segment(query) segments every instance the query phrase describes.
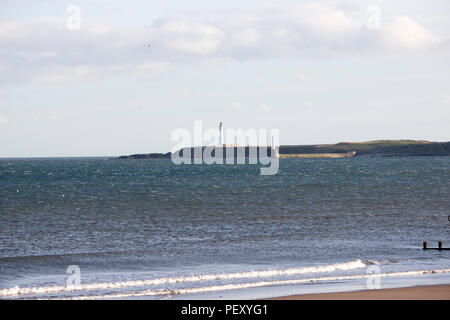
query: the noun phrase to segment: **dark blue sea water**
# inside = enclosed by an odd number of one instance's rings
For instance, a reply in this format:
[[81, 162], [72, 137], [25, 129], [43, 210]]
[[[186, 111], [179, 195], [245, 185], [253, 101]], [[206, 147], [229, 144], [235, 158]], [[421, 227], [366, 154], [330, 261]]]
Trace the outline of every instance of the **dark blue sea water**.
[[[281, 159], [279, 174], [272, 176], [259, 176], [259, 165], [175, 165], [169, 160], [52, 159], [23, 160], [0, 160], [0, 298], [57, 298], [76, 297], [131, 298], [142, 297], [151, 298], [268, 297], [296, 291], [311, 292], [334, 286], [365, 287], [370, 273], [367, 268], [376, 266], [381, 286], [417, 283], [450, 283], [450, 251], [422, 251], [423, 240], [435, 248], [439, 240], [450, 247], [450, 157], [408, 157], [397, 158]], [[80, 269], [80, 286], [67, 287], [69, 265]]]

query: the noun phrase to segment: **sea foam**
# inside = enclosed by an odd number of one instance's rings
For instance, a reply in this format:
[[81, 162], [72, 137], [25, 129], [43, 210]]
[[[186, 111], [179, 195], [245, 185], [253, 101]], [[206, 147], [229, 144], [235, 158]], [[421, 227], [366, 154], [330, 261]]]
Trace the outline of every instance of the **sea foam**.
[[327, 265], [312, 266], [295, 268], [267, 270], [259, 271], [251, 271], [232, 273], [194, 275], [183, 277], [172, 277], [130, 281], [81, 284], [77, 286], [56, 286], [34, 287], [14, 287], [0, 290], [0, 297], [54, 293], [62, 292], [83, 291], [110, 289], [115, 289], [133, 287], [152, 286], [156, 285], [219, 280], [227, 280], [251, 278], [263, 278], [281, 276], [286, 276], [315, 273], [329, 273], [337, 271], [344, 271], [367, 267], [361, 260], [357, 259], [349, 262]]

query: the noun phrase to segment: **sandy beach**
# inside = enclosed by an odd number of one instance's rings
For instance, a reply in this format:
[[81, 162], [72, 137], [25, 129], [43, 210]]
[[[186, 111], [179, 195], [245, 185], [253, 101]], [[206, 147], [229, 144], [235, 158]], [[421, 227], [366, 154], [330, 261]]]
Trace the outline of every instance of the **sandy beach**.
[[369, 290], [346, 292], [312, 294], [303, 294], [272, 298], [267, 300], [450, 300], [450, 284], [445, 285], [417, 286], [412, 287]]

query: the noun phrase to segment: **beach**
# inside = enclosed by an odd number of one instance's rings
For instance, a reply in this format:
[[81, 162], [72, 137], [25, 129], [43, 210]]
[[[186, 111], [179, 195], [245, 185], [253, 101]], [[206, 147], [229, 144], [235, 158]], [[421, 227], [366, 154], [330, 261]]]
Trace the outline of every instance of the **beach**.
[[347, 292], [322, 293], [314, 294], [303, 294], [272, 298], [267, 300], [450, 300], [450, 287], [449, 283], [444, 285], [416, 286], [411, 287], [383, 289], [367, 290]]

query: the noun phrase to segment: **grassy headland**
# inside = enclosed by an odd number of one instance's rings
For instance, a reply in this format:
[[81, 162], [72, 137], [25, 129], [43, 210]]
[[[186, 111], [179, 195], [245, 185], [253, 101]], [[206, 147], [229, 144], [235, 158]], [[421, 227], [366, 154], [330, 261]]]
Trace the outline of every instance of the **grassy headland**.
[[[301, 145], [281, 145], [279, 148], [279, 153], [288, 155], [299, 154], [341, 154], [354, 151], [356, 152], [356, 157], [365, 156], [373, 157], [412, 156], [450, 156], [450, 142], [433, 142], [421, 140], [377, 140], [365, 142], [342, 142], [335, 144]], [[171, 152], [163, 153], [137, 154], [119, 157], [119, 159], [171, 159]], [[246, 154], [249, 153], [247, 149]]]

